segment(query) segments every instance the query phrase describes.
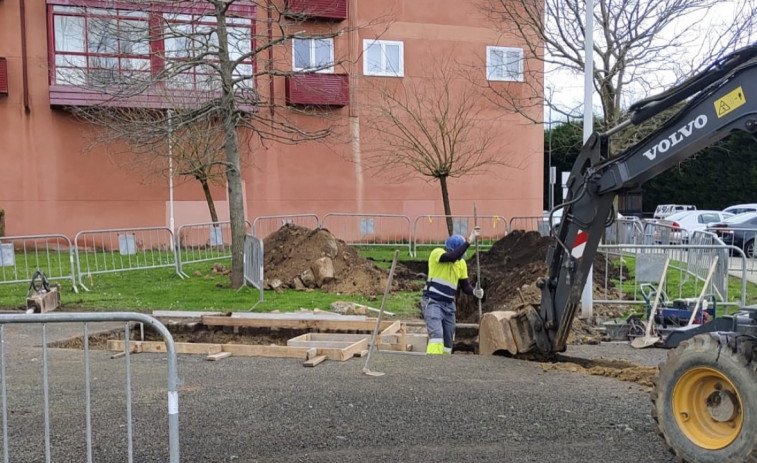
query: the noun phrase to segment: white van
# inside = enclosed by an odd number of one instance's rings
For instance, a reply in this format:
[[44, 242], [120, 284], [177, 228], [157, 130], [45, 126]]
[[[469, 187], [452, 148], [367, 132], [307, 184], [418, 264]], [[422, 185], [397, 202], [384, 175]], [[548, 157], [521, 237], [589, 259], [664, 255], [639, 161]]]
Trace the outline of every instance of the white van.
[[655, 210], [653, 218], [657, 220], [664, 219], [669, 216], [673, 214], [678, 212], [685, 211], [696, 210], [696, 206], [692, 205], [667, 204], [665, 205], [658, 205]]
[[757, 204], [753, 203], [747, 204], [742, 204], [730, 206], [723, 210], [723, 212], [731, 213], [735, 215], [741, 214], [747, 212], [757, 212]]

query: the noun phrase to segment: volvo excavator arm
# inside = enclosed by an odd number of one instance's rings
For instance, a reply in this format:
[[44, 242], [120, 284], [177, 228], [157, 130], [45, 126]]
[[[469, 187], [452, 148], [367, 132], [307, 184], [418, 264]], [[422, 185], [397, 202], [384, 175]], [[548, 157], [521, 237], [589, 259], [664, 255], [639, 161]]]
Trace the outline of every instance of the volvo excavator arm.
[[[514, 354], [549, 354], [565, 351], [570, 328], [579, 306], [582, 292], [605, 228], [614, 218], [613, 203], [617, 194], [635, 188], [735, 131], [757, 134], [757, 42], [714, 63], [697, 75], [660, 95], [639, 102], [631, 106], [629, 120], [605, 133], [594, 133], [583, 146], [569, 176], [565, 203], [556, 207], [564, 209], [559, 227], [552, 230], [557, 243], [550, 247], [547, 257], [548, 277], [538, 282], [542, 295], [540, 304], [512, 314], [509, 320], [509, 350]], [[636, 125], [685, 100], [683, 108], [642, 141], [614, 157], [609, 154], [610, 136], [631, 125]]]

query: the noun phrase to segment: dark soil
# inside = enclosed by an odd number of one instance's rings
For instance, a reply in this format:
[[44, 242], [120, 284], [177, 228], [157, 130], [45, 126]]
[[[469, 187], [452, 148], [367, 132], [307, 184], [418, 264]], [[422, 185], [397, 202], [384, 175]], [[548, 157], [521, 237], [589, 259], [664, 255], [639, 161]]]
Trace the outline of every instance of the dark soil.
[[[528, 232], [516, 230], [497, 242], [487, 251], [482, 251], [478, 257], [480, 268], [481, 286], [486, 293], [480, 308], [482, 313], [503, 310], [517, 310], [527, 305], [539, 305], [541, 298], [541, 291], [536, 285], [537, 280], [548, 277], [548, 269], [546, 259], [548, 248], [555, 240], [551, 237], [543, 237], [537, 232]], [[569, 343], [599, 343], [603, 336], [596, 323], [596, 319], [609, 319], [621, 317], [627, 308], [620, 306], [594, 304], [594, 319], [586, 320], [574, 319]], [[478, 299], [459, 293], [456, 303], [458, 323], [477, 323], [479, 319]], [[605, 273], [610, 272], [609, 279], [618, 278], [620, 270], [613, 265], [606, 265], [605, 256], [597, 254], [594, 264], [595, 281], [605, 281]], [[467, 260], [471, 284], [475, 286], [477, 279], [477, 260], [475, 254]], [[604, 289], [595, 285], [594, 292], [596, 297], [604, 296]]]
[[[264, 240], [265, 255], [264, 261], [266, 288], [290, 288], [306, 290], [318, 288], [324, 292], [356, 295], [375, 296], [383, 295], [388, 279], [389, 271], [378, 267], [374, 262], [361, 257], [355, 249], [336, 237], [326, 229], [318, 229], [314, 230], [288, 223]], [[420, 289], [425, 275], [418, 275], [399, 265], [392, 283], [392, 291], [412, 291]], [[316, 260], [327, 257], [333, 264], [334, 278], [321, 282], [310, 277], [315, 271]]]

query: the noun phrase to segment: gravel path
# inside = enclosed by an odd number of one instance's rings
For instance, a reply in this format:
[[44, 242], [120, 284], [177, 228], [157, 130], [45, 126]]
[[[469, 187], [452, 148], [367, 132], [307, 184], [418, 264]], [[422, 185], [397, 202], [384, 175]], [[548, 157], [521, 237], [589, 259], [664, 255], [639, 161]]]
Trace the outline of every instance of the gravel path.
[[[365, 358], [341, 362], [328, 361], [314, 368], [304, 368], [300, 360], [232, 357], [214, 363], [199, 356], [179, 355], [181, 459], [185, 462], [362, 462], [369, 461], [420, 462], [633, 462], [658, 463], [674, 461], [655, 432], [647, 390], [638, 385], [609, 378], [558, 371], [545, 371], [536, 363], [505, 358], [462, 355], [432, 357], [375, 352], [370, 369], [386, 373], [380, 378], [362, 374]], [[25, 462], [45, 461], [41, 355], [39, 326], [9, 326], [5, 329], [10, 461]], [[48, 348], [51, 420], [50, 429], [53, 462], [86, 462], [82, 351]], [[168, 461], [165, 356], [158, 354], [139, 354], [132, 356], [134, 462]], [[123, 359], [111, 359], [109, 352], [91, 351], [94, 462], [127, 461]], [[635, 350], [626, 344], [604, 344], [597, 346], [571, 346], [566, 354], [587, 358], [617, 358], [655, 366], [666, 353], [658, 349]], [[80, 327], [48, 326], [48, 342], [82, 333]]]

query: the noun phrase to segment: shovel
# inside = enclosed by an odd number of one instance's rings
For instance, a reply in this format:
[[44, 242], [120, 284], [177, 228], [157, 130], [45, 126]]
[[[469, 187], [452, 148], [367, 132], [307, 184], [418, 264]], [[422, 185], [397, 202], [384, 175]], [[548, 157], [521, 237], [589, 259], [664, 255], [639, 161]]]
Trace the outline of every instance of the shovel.
[[364, 374], [371, 376], [383, 376], [385, 373], [370, 370], [369, 365], [371, 353], [374, 349], [379, 328], [380, 327], [389, 291], [390, 291], [394, 273], [398, 257], [399, 251], [395, 250], [391, 267], [388, 278], [387, 283], [380, 308], [379, 313], [373, 333], [363, 369], [362, 370]]
[[631, 342], [631, 346], [635, 348], [645, 348], [653, 345], [660, 341], [660, 336], [651, 336], [651, 330], [654, 323], [654, 319], [657, 309], [659, 301], [661, 298], [661, 292], [666, 278], [669, 262], [669, 258], [666, 258], [665, 262], [654, 299], [647, 323], [645, 333], [643, 337], [637, 337]]

